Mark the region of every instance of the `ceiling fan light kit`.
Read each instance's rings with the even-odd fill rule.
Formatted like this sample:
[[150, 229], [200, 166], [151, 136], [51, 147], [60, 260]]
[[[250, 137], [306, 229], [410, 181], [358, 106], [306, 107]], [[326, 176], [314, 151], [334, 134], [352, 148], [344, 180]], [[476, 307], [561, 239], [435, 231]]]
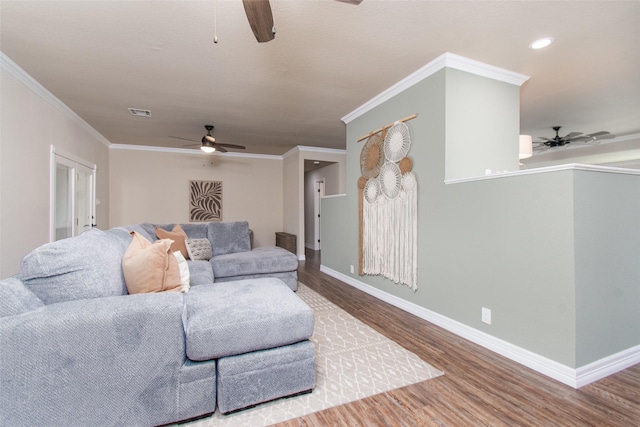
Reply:
[[216, 151], [215, 147], [207, 145], [203, 144], [200, 148], [202, 151], [209, 154], [210, 153], [212, 153]]
[[[246, 147], [241, 145], [222, 143], [217, 143], [215, 138], [210, 134], [214, 129], [214, 125], [206, 125], [204, 126], [207, 131], [206, 135], [202, 137], [200, 143], [187, 145], [184, 147], [191, 146], [199, 146], [201, 150], [206, 153], [212, 153], [218, 151], [224, 153], [228, 152], [227, 148], [238, 149], [245, 149]], [[197, 142], [196, 140], [185, 138], [173, 136], [168, 137], [184, 140], [190, 141]]]

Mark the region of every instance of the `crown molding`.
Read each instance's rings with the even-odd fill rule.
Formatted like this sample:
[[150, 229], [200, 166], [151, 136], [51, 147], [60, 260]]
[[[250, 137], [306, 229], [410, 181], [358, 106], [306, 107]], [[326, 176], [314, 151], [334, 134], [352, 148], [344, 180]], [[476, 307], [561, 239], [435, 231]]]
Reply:
[[307, 146], [297, 146], [301, 153], [302, 152], [322, 153], [325, 154], [346, 154], [347, 151], [343, 149], [335, 149], [319, 147]]
[[520, 86], [531, 77], [484, 63], [466, 58], [452, 53], [446, 52], [384, 91], [340, 119], [346, 124], [350, 122], [402, 92], [444, 68], [452, 68], [500, 81]]
[[295, 154], [300, 153], [313, 153], [334, 154], [342, 154], [346, 155], [346, 150], [340, 149], [333, 149], [320, 147], [302, 146], [296, 146], [291, 149], [282, 155], [282, 158], [285, 159]]
[[5, 54], [0, 51], [0, 68], [5, 71], [46, 102], [70, 119], [76, 124], [106, 146], [108, 147], [112, 144], [106, 138], [91, 126], [65, 104], [31, 76]]
[[118, 144], [111, 144], [109, 149], [120, 150], [143, 151], [179, 154], [186, 154], [202, 156], [221, 156], [228, 157], [251, 158], [271, 160], [282, 160], [282, 156], [278, 155], [259, 154], [249, 153], [239, 153], [231, 152], [223, 153], [219, 152], [209, 153], [205, 153], [197, 149], [175, 148], [169, 147], [147, 146], [140, 145]]

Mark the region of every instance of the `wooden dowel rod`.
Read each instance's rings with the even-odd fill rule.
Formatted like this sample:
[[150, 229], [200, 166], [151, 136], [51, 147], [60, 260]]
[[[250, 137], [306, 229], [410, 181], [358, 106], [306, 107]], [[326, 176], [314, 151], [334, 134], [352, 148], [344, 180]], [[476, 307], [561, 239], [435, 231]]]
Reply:
[[[378, 129], [369, 133], [369, 134], [364, 135], [357, 140], [357, 142], [359, 142], [372, 136], [394, 125], [397, 122], [393, 122]], [[413, 119], [417, 117], [417, 114], [413, 114], [397, 121], [398, 122], [405, 122], [409, 120]]]

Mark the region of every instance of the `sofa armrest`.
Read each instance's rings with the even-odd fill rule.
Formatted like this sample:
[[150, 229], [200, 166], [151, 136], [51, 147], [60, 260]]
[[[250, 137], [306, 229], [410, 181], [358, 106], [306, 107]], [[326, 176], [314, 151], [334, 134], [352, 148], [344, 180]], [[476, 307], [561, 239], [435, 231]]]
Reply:
[[132, 295], [71, 301], [46, 306], [23, 314], [3, 318], [0, 324], [0, 425], [130, 425], [133, 417], [143, 417], [149, 424], [160, 423], [170, 414], [177, 411], [176, 397], [178, 370], [185, 360], [185, 346], [183, 324], [183, 296], [178, 293]]

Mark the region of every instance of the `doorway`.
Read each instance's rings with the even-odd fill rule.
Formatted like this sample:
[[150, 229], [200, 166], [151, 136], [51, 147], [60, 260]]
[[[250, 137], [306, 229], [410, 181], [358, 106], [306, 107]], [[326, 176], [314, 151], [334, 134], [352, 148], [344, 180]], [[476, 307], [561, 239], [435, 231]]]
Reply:
[[89, 162], [64, 153], [52, 146], [51, 151], [51, 185], [50, 208], [50, 242], [78, 235], [96, 226], [95, 205], [96, 165]]

